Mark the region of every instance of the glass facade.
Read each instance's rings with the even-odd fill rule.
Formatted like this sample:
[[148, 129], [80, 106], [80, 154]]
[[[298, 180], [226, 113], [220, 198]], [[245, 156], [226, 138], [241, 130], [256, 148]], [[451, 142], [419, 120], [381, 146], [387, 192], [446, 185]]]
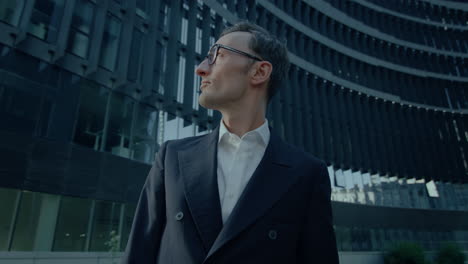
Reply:
[[118, 55], [120, 39], [121, 29], [122, 25], [119, 19], [112, 15], [108, 14], [106, 20], [105, 29], [102, 41], [102, 45], [100, 51], [100, 65], [105, 68], [111, 71], [115, 70], [115, 67], [118, 60]]
[[89, 48], [93, 25], [95, 13], [95, 8], [94, 3], [88, 0], [80, 0], [75, 3], [76, 6], [74, 11], [70, 29], [67, 47], [67, 51], [78, 56], [83, 58], [87, 58], [89, 53]]
[[124, 249], [132, 224], [135, 205], [55, 195], [11, 189], [0, 188], [0, 196], [6, 208], [2, 212], [0, 220], [0, 241], [1, 251], [49, 251], [72, 252], [92, 251], [97, 252], [106, 252], [110, 250], [109, 241], [114, 236], [118, 236], [120, 248]]
[[32, 14], [29, 28], [28, 32], [36, 37], [37, 37], [51, 43], [55, 42], [57, 40], [58, 34], [59, 29], [63, 15], [65, 2], [64, 0], [44, 0], [42, 1], [36, 1], [34, 5], [34, 9]]
[[6, 0], [1, 2], [0, 5], [0, 21], [2, 21], [12, 25], [17, 26], [19, 22], [21, 14], [24, 8], [24, 0]]
[[[0, 188], [0, 197], [9, 202], [0, 219], [1, 231], [0, 235], [1, 251], [43, 251], [66, 252], [108, 252], [111, 248], [109, 241], [113, 238], [117, 238], [119, 250], [124, 250], [131, 227], [136, 204], [130, 204], [55, 195], [10, 189]], [[468, 231], [464, 230], [442, 230], [403, 228], [392, 228], [383, 223], [381, 227], [370, 226], [361, 226], [357, 222], [357, 226], [335, 226], [338, 246], [339, 251], [379, 251], [387, 248], [397, 241], [411, 241], [422, 245], [425, 250], [436, 250], [446, 242], [455, 241], [460, 241], [460, 245], [467, 251]], [[399, 218], [398, 214], [393, 217]]]

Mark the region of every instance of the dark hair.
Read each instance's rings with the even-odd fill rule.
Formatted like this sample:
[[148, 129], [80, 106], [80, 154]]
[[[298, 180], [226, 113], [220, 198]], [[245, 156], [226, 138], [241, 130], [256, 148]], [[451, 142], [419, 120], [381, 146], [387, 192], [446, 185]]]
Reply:
[[267, 99], [269, 103], [276, 92], [283, 84], [286, 78], [289, 67], [289, 60], [286, 46], [280, 40], [263, 28], [247, 21], [242, 21], [223, 30], [220, 36], [221, 37], [229, 33], [236, 32], [247, 32], [252, 34], [252, 37], [249, 43], [249, 48], [251, 49], [264, 60], [269, 61], [273, 67], [268, 84]]

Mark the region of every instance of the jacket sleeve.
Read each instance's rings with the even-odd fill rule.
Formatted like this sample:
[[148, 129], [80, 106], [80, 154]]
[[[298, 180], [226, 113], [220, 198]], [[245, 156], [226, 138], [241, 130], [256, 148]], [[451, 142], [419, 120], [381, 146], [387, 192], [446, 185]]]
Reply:
[[164, 163], [167, 141], [161, 147], [157, 155], [143, 187], [140, 196], [136, 209], [132, 227], [129, 237], [125, 252], [121, 260], [121, 264], [155, 264], [159, 249], [162, 233], [165, 223], [165, 199], [164, 176]]
[[322, 162], [318, 168], [313, 173], [313, 188], [308, 201], [309, 205], [306, 214], [304, 229], [299, 246], [298, 263], [317, 263], [338, 264], [339, 261], [335, 235], [333, 225], [331, 202], [331, 189], [330, 182], [326, 165]]

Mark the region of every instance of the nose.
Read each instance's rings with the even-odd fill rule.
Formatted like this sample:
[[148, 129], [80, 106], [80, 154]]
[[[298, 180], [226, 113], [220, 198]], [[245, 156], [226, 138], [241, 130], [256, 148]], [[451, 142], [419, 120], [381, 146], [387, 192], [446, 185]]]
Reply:
[[199, 76], [204, 77], [208, 75], [210, 70], [210, 65], [208, 63], [207, 59], [204, 59], [197, 67], [195, 71], [195, 73]]

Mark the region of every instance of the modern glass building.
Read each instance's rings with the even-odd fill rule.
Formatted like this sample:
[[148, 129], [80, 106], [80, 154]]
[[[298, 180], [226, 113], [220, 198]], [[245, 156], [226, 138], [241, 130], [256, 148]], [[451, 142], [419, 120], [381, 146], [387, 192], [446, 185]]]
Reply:
[[159, 145], [166, 140], [208, 133], [219, 124], [220, 114], [200, 107], [197, 101], [200, 78], [193, 72], [225, 26], [246, 19], [263, 26], [287, 43], [291, 65], [287, 82], [269, 106], [268, 119], [275, 132], [289, 142], [326, 161], [329, 167], [338, 246], [342, 257], [348, 252], [380, 252], [394, 241], [408, 240], [420, 243], [427, 251], [436, 250], [444, 241], [455, 241], [468, 251], [468, 4], [460, 1], [412, 0], [387, 1], [381, 0], [173, 0], [2, 0], [0, 4], [0, 216], [0, 263], [35, 252], [45, 252], [45, 258], [64, 252], [90, 252], [121, 251], [125, 247], [138, 195]]

